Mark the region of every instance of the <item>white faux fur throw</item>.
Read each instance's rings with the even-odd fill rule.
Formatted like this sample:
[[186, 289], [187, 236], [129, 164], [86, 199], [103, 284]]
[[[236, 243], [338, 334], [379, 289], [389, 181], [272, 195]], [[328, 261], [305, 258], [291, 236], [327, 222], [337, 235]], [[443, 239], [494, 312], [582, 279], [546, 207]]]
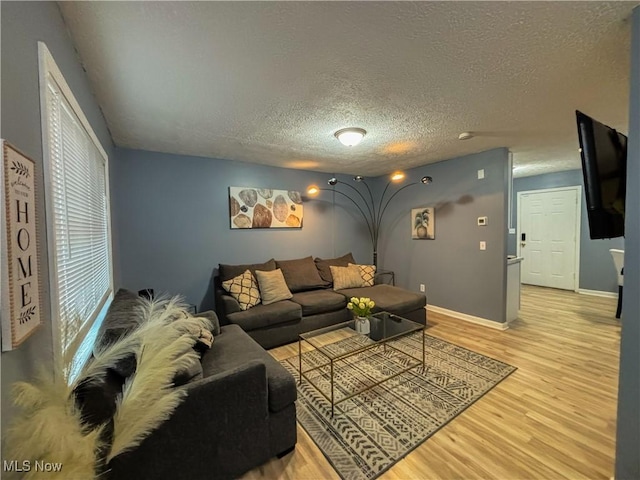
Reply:
[[114, 422], [114, 439], [106, 461], [136, 446], [173, 413], [186, 394], [186, 389], [173, 388], [172, 381], [177, 371], [198, 356], [192, 348], [199, 337], [188, 332], [192, 330], [199, 332], [201, 328], [211, 329], [211, 323], [205, 318], [184, 317], [185, 307], [178, 296], [170, 299], [146, 300], [141, 298], [139, 310], [140, 325], [131, 333], [100, 351], [85, 367], [75, 382], [69, 384], [65, 376], [69, 369], [64, 365], [58, 365], [47, 375], [42, 373], [33, 383], [19, 382], [14, 385], [14, 402], [22, 410], [9, 430], [7, 441], [10, 459], [30, 461], [32, 466], [38, 461], [62, 463], [60, 472], [37, 471], [33, 468], [24, 475], [24, 479], [96, 479], [97, 453], [104, 447], [99, 440], [102, 426], [91, 430], [82, 423], [80, 412], [75, 403], [73, 391], [82, 382], [103, 382], [107, 369], [132, 353], [136, 354], [137, 362], [136, 372], [126, 380], [122, 394], [118, 399]]

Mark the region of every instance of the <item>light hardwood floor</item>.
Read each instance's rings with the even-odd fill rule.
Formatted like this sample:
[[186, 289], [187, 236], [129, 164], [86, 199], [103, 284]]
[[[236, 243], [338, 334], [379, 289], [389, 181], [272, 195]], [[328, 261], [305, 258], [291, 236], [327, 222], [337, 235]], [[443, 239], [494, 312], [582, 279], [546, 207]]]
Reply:
[[[616, 304], [614, 299], [582, 295], [570, 292], [523, 285], [522, 306], [519, 317], [506, 331], [498, 331], [439, 314], [429, 312], [429, 334], [514, 365], [519, 369], [380, 477], [384, 479], [581, 479], [613, 478], [614, 464], [620, 325], [614, 316]], [[244, 479], [339, 479], [337, 474], [302, 428], [298, 425], [298, 443], [295, 451], [281, 459], [275, 459], [247, 473]], [[297, 353], [297, 343], [270, 350], [280, 360]]]

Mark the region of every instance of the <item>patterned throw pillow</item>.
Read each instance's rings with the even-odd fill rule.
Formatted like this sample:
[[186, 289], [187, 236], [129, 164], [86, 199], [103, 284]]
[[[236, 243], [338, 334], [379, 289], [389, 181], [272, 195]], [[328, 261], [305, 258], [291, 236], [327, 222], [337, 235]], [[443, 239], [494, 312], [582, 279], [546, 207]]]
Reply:
[[[360, 272], [363, 282], [363, 286], [373, 286], [375, 278], [376, 266], [374, 265], [354, 265], [359, 268]], [[349, 263], [349, 267], [355, 264]]]
[[357, 288], [365, 286], [358, 266], [351, 264], [353, 265], [346, 267], [334, 266], [330, 266], [330, 270], [333, 278], [333, 290], [340, 290], [350, 288]]
[[232, 297], [238, 301], [241, 310], [248, 310], [261, 302], [260, 292], [256, 280], [250, 270], [247, 269], [245, 272], [238, 276], [229, 280], [222, 282], [223, 287]]

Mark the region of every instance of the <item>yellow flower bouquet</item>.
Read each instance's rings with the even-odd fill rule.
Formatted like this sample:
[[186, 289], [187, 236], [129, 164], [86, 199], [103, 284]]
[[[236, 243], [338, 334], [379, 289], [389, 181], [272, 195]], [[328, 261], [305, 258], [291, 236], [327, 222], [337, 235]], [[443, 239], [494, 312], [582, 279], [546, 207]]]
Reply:
[[355, 316], [362, 317], [368, 317], [371, 313], [371, 309], [375, 306], [375, 302], [369, 298], [365, 297], [358, 298], [353, 296], [348, 303], [346, 307], [354, 312]]

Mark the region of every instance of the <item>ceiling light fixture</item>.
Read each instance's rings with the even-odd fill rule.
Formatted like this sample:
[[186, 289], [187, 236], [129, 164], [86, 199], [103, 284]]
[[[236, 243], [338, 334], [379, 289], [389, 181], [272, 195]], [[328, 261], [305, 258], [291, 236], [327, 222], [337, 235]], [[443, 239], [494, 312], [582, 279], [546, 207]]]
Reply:
[[458, 138], [460, 140], [467, 140], [472, 138], [475, 136], [470, 132], [461, 132]]
[[353, 128], [347, 128], [336, 131], [334, 135], [343, 145], [348, 146], [354, 146], [358, 144], [363, 138], [366, 134], [366, 131], [364, 129], [352, 127]]

